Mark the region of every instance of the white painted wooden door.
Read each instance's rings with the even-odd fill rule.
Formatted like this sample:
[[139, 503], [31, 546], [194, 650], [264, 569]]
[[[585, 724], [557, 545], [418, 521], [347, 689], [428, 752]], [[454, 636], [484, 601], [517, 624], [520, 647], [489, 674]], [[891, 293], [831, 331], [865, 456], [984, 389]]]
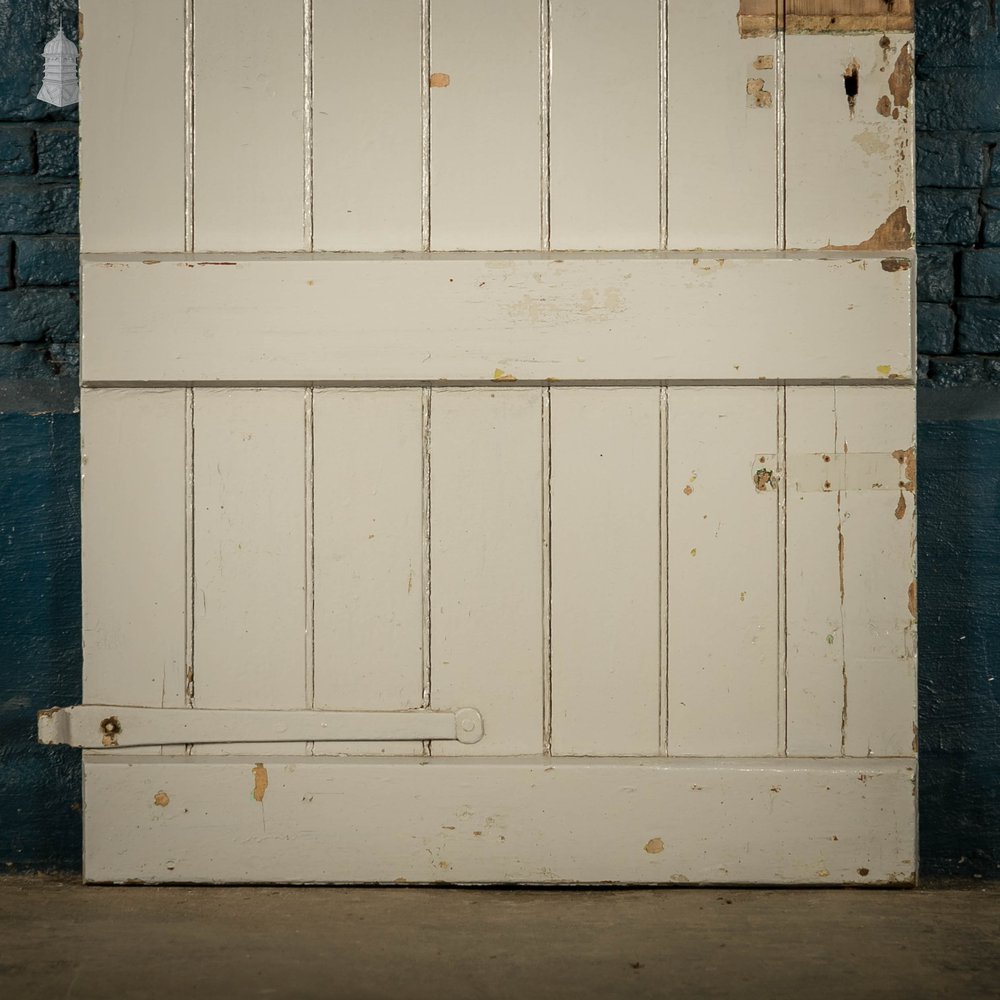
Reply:
[[153, 882], [906, 883], [915, 875], [912, 10], [899, 0], [699, 0], [83, 0], [83, 345], [85, 706], [42, 718], [43, 736], [86, 744], [86, 878]]

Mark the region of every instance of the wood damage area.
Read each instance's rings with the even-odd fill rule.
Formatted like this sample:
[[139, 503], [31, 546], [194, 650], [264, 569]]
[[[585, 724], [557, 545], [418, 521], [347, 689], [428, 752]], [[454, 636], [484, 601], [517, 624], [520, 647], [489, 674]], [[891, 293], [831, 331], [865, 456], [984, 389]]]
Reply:
[[741, 37], [769, 37], [781, 28], [788, 34], [860, 33], [897, 31], [904, 32], [912, 31], [914, 23], [913, 0], [783, 0], [741, 0], [738, 20]]

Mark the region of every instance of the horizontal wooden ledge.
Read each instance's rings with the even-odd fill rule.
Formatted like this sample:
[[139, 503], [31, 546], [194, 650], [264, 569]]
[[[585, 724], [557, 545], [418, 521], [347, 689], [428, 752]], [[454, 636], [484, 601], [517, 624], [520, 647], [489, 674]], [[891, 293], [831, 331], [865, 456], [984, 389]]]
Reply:
[[915, 877], [915, 763], [911, 760], [872, 758], [854, 760], [720, 759], [665, 760], [525, 758], [406, 759], [293, 757], [104, 757], [85, 756], [85, 879], [94, 882], [462, 883], [789, 884], [912, 884]]
[[904, 381], [912, 379], [912, 266], [910, 256], [760, 254], [701, 256], [668, 254], [486, 255], [255, 255], [214, 260], [190, 258], [85, 257], [83, 265], [83, 379], [85, 383], [274, 382], [488, 382], [738, 380]]

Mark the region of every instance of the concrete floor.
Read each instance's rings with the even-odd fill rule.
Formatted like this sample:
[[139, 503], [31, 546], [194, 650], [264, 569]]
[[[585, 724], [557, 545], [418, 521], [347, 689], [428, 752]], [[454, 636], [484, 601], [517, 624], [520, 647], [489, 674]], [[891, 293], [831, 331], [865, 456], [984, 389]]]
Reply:
[[73, 880], [34, 876], [0, 878], [0, 998], [186, 998], [201, 1000], [235, 997], [455, 1000], [699, 997], [782, 998], [967, 998], [1000, 996], [1000, 884], [897, 890], [486, 890], [431, 888], [211, 888], [83, 887]]

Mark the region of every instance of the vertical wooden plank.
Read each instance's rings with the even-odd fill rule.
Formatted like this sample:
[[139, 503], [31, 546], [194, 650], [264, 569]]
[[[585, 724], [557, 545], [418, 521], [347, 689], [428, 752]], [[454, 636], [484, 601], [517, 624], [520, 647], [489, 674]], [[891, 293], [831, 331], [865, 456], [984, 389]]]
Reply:
[[658, 0], [626, 0], [613, 4], [598, 0], [551, 0], [552, 61], [550, 144], [551, 166], [551, 241], [553, 249], [653, 249], [660, 245], [660, 69]]
[[910, 247], [913, 216], [912, 100], [913, 46], [911, 34], [799, 35], [787, 37], [786, 107], [787, 111], [786, 159], [787, 247], [808, 249], [823, 248], [898, 250]]
[[81, 128], [81, 247], [84, 252], [177, 251], [184, 250], [184, 0], [83, 0], [80, 11], [86, 40], [81, 41], [81, 98], [84, 111]]
[[915, 432], [915, 396], [912, 387], [890, 389], [847, 387], [837, 389], [838, 448], [849, 453], [896, 453], [903, 458], [897, 471], [904, 486], [897, 490], [848, 489], [844, 492], [842, 510], [844, 602], [843, 623], [847, 702], [843, 751], [848, 757], [905, 756], [913, 753], [916, 714], [914, 545], [915, 533], [913, 483]]
[[421, 245], [421, 160], [422, 154], [420, 0], [372, 0], [363, 4], [348, 0], [336, 0], [315, 5], [313, 103], [315, 249], [343, 251], [419, 250]]
[[[301, 709], [306, 705], [305, 508], [305, 396], [303, 388], [234, 389], [195, 389], [194, 703], [197, 708]], [[231, 748], [212, 746], [198, 748], [202, 752], [303, 752], [301, 744], [241, 745]]]
[[508, 0], [500, 5], [489, 0], [433, 0], [431, 23], [431, 242], [434, 250], [481, 250], [533, 249], [541, 247], [539, 87], [539, 0]]
[[[914, 510], [911, 475], [914, 431], [914, 398], [910, 388], [797, 388], [789, 414], [789, 630], [788, 753], [804, 755], [891, 756], [912, 754], [915, 694], [913, 578]], [[903, 486], [875, 489], [855, 471], [874, 455], [884, 459]], [[809, 455], [830, 455], [832, 489], [827, 492], [812, 470]]]
[[775, 35], [741, 39], [737, 19], [741, 0], [718, 0], [712, 3], [693, 3], [688, 0], [674, 0], [669, 4], [668, 175], [668, 248], [769, 249], [776, 245], [776, 145], [775, 118], [778, 105]]
[[841, 754], [844, 698], [843, 632], [840, 587], [840, 493], [800, 488], [801, 454], [829, 455], [831, 468], [838, 459], [836, 389], [832, 387], [788, 387], [786, 398], [786, 449], [791, 462], [787, 476], [787, 540], [786, 561], [787, 583], [787, 753], [792, 756], [828, 756]]
[[433, 390], [431, 400], [431, 701], [434, 708], [475, 707], [484, 715], [485, 737], [476, 745], [434, 743], [434, 755], [538, 754], [543, 746], [542, 484], [542, 389], [501, 388]]
[[[326, 389], [314, 391], [315, 661], [315, 709], [398, 710], [420, 708], [422, 696], [423, 597], [422, 592], [422, 444], [421, 389]], [[421, 743], [316, 743], [315, 753], [409, 754], [421, 752]]]
[[204, 251], [298, 250], [304, 248], [304, 102], [303, 13], [301, 0], [195, 0], [195, 182], [194, 200], [195, 250]]
[[84, 702], [158, 707], [176, 705], [183, 695], [185, 672], [186, 597], [185, 570], [185, 391], [181, 389], [90, 389], [83, 392], [81, 402], [83, 476], [82, 481]]
[[778, 667], [778, 508], [772, 477], [777, 465], [777, 389], [766, 387], [678, 387], [669, 389], [669, 462], [669, 753], [700, 756], [769, 756], [777, 753], [780, 682]]
[[559, 755], [656, 755], [660, 750], [660, 393], [657, 387], [639, 388], [554, 388], [551, 393], [552, 623], [552, 753]]

